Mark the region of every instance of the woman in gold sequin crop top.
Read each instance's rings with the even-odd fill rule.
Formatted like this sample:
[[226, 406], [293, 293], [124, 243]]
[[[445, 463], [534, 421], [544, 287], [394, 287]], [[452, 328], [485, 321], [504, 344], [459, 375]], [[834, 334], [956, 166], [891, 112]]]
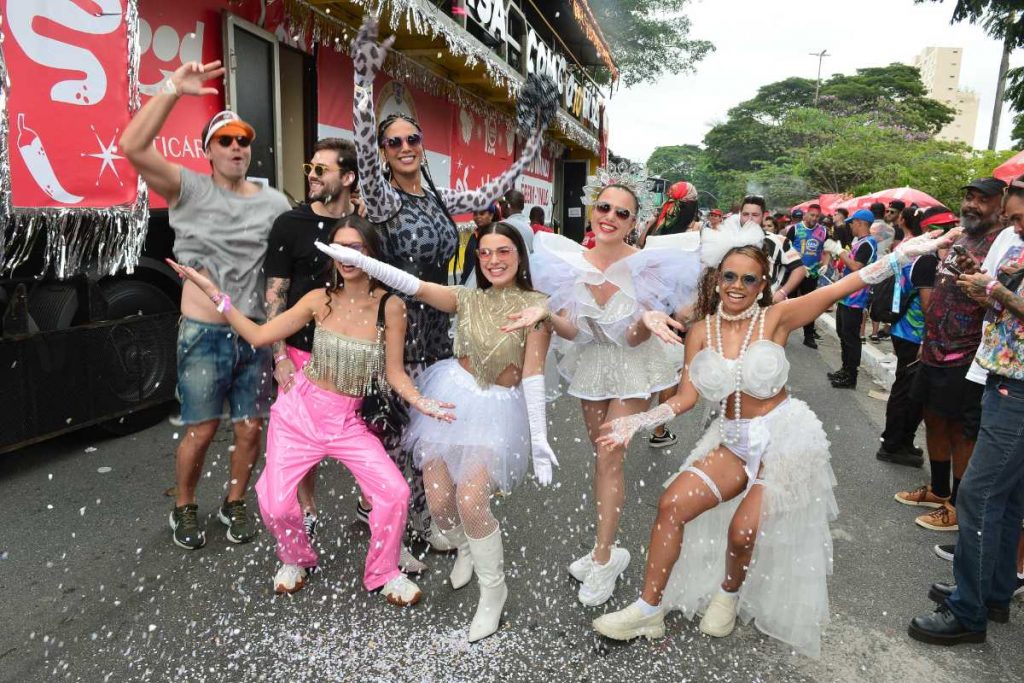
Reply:
[[529, 330], [502, 331], [511, 314], [524, 308], [546, 305], [546, 297], [532, 289], [527, 251], [516, 228], [500, 221], [480, 230], [475, 271], [478, 288], [448, 287], [424, 281], [354, 250], [331, 245], [319, 247], [335, 259], [367, 271], [374, 278], [441, 311], [456, 314], [454, 358], [434, 363], [416, 380], [421, 391], [439, 400], [456, 404], [454, 421], [447, 424], [413, 415], [402, 441], [423, 471], [427, 500], [434, 521], [459, 552], [450, 576], [454, 588], [466, 586], [475, 570], [480, 583], [480, 601], [468, 634], [471, 642], [496, 632], [507, 593], [504, 581], [501, 532], [489, 506], [494, 491], [511, 491], [525, 474], [531, 454], [535, 476], [541, 484], [549, 484], [557, 461], [547, 441], [543, 368], [550, 340], [550, 327], [545, 321]]
[[[406, 605], [419, 601], [421, 590], [400, 571], [398, 564], [408, 511], [409, 488], [403, 476], [387, 454], [376, 435], [369, 431], [358, 410], [374, 383], [389, 387], [430, 420], [450, 421], [452, 405], [425, 398], [404, 370], [405, 304], [397, 297], [391, 296], [362, 270], [332, 262], [326, 287], [310, 291], [292, 307], [263, 325], [256, 324], [233, 308], [230, 301], [211, 280], [191, 268], [169, 262], [181, 276], [191, 280], [212, 298], [234, 329], [254, 346], [268, 345], [294, 334], [312, 320], [316, 323], [311, 360], [273, 404], [268, 430], [266, 464], [256, 489], [264, 522], [276, 539], [281, 566], [274, 579], [276, 592], [294, 592], [302, 588], [319, 560], [303, 528], [303, 516], [295, 494], [299, 481], [327, 455], [342, 462], [352, 473], [372, 505], [370, 516], [371, 537], [363, 580], [367, 590], [379, 590], [391, 604]], [[338, 222], [328, 240], [359, 253], [379, 254], [375, 230], [365, 219], [351, 215]], [[383, 305], [383, 329], [377, 328], [378, 312]]]

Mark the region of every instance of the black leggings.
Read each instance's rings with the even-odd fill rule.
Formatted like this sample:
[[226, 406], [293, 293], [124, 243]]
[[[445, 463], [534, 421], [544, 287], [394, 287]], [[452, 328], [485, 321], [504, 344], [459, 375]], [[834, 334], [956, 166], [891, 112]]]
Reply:
[[[817, 289], [818, 283], [818, 278], [807, 275], [799, 284], [797, 290], [800, 296], [804, 296], [813, 292]], [[805, 339], [813, 339], [815, 328], [815, 322], [813, 321], [803, 327]]]
[[843, 304], [838, 304], [836, 311], [836, 326], [841, 346], [842, 368], [852, 377], [856, 379], [861, 359], [860, 329], [863, 318], [863, 309], [849, 307]]

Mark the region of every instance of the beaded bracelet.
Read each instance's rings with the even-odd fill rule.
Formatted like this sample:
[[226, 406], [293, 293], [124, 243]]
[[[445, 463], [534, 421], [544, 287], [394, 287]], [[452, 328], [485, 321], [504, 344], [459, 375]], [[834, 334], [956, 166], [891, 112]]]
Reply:
[[232, 309], [231, 297], [225, 293], [221, 292], [216, 295], [212, 296], [211, 299], [216, 305], [216, 309], [219, 313], [223, 314]]
[[283, 353], [281, 354], [280, 354], [274, 358], [274, 363], [277, 364], [289, 358], [287, 353]]

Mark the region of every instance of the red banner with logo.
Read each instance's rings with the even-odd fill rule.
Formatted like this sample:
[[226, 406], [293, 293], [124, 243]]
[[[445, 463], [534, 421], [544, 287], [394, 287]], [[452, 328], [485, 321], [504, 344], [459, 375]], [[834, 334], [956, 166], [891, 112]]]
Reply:
[[68, 0], [0, 0], [0, 10], [5, 18], [3, 50], [10, 81], [7, 111], [12, 205], [25, 208], [91, 208], [130, 204], [136, 199], [136, 173], [116, 148], [118, 139], [129, 119], [128, 31], [123, 0], [94, 0], [85, 3]]

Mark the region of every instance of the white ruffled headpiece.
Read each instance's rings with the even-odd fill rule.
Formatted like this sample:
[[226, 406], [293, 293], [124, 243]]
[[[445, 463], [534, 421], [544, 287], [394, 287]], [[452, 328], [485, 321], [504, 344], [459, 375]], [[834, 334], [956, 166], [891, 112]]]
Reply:
[[732, 249], [745, 246], [756, 246], [761, 247], [765, 238], [765, 234], [762, 227], [751, 221], [741, 226], [739, 215], [734, 214], [724, 221], [717, 230], [708, 228], [703, 229], [701, 233], [701, 260], [706, 267], [717, 268], [728, 252]]

